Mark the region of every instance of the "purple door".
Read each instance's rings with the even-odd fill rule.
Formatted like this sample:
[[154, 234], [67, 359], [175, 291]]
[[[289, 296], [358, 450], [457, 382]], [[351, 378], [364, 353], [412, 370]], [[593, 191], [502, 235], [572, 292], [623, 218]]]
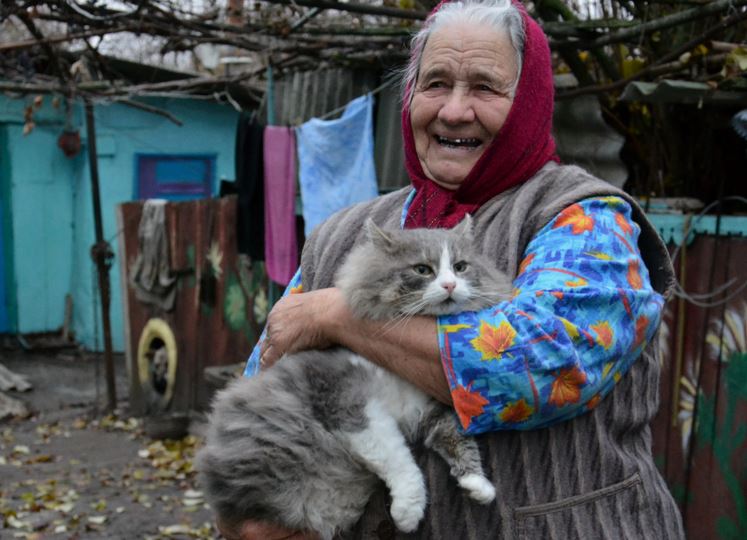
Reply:
[[137, 155], [137, 199], [160, 198], [177, 201], [210, 197], [213, 193], [215, 164], [215, 155]]

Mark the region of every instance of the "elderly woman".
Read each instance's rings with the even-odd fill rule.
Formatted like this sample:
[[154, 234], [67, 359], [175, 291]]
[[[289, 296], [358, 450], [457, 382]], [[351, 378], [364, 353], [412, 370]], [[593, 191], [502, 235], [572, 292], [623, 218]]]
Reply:
[[[479, 436], [487, 472], [498, 491], [491, 508], [476, 506], [456, 488], [442, 461], [425, 452], [418, 457], [429, 484], [429, 510], [417, 534], [430, 539], [483, 538], [522, 539], [551, 538], [684, 538], [679, 512], [652, 460], [648, 425], [657, 409], [659, 362], [656, 335], [664, 299], [673, 276], [666, 250], [633, 198], [575, 167], [558, 165], [551, 134], [553, 87], [549, 48], [544, 34], [520, 4], [504, 0], [466, 1], [440, 4], [414, 39], [406, 83], [402, 119], [407, 169], [413, 186], [342, 211], [316, 229], [305, 246], [300, 273], [288, 289], [302, 287], [304, 293], [285, 296], [271, 312], [260, 356], [266, 367], [287, 352], [340, 344], [400, 375], [438, 399], [453, 406], [465, 432]], [[499, 269], [515, 277], [516, 297], [487, 310], [438, 318], [419, 317], [394, 327], [352, 317], [331, 279], [343, 258], [359, 239], [367, 216], [388, 227], [453, 227], [467, 213], [473, 214], [476, 239]], [[386, 492], [375, 495], [351, 538], [395, 538], [386, 509]], [[305, 533], [281, 530], [266, 524], [246, 523], [241, 531], [225, 531], [230, 538], [305, 538]]]

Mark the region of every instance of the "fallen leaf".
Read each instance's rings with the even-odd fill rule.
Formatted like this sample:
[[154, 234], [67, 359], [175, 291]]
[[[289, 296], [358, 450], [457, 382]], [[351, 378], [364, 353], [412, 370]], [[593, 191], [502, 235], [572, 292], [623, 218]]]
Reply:
[[8, 525], [12, 527], [18, 529], [25, 528], [29, 527], [27, 523], [16, 518], [15, 516], [11, 515], [12, 516], [8, 516], [7, 521], [6, 519]]

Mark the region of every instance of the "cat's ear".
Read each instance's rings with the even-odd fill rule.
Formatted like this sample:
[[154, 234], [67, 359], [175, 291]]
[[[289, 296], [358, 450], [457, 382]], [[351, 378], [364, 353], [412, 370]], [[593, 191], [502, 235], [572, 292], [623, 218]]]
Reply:
[[388, 250], [393, 247], [393, 242], [390, 236], [375, 224], [372, 218], [368, 218], [365, 222], [365, 226], [368, 238], [373, 244], [381, 249]]
[[465, 240], [470, 241], [473, 239], [473, 220], [469, 214], [465, 214], [465, 216], [460, 223], [456, 225], [453, 229], [454, 234], [465, 239]]

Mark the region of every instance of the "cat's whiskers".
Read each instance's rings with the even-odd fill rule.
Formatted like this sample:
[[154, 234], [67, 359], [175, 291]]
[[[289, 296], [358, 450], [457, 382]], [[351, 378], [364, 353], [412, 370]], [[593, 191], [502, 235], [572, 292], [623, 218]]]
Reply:
[[403, 325], [420, 312], [427, 303], [426, 301], [422, 301], [418, 304], [411, 304], [408, 309], [401, 311], [391, 318], [383, 325], [381, 333], [384, 334], [394, 329], [398, 326]]

